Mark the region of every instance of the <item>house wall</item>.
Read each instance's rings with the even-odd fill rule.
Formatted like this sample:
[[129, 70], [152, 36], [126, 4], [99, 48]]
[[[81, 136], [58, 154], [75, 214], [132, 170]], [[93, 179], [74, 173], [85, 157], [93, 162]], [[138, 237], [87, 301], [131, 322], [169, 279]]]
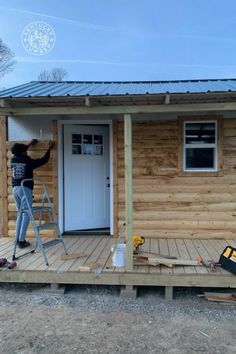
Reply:
[[[203, 176], [199, 174], [182, 174], [180, 168], [180, 151], [179, 146], [180, 138], [179, 134], [180, 130], [178, 120], [172, 121], [157, 121], [137, 122], [133, 123], [133, 172], [134, 234], [139, 234], [149, 237], [173, 237], [208, 238], [236, 237], [236, 156], [236, 119], [224, 119], [221, 130], [222, 151], [223, 155], [221, 173], [217, 175], [213, 173]], [[123, 123], [119, 121], [118, 126], [118, 223], [119, 233], [121, 233], [125, 219], [124, 205], [125, 199]]]
[[[213, 238], [236, 238], [236, 156], [236, 119], [223, 119], [221, 128], [222, 146], [222, 166], [220, 175], [198, 176], [182, 175], [180, 170], [179, 129], [179, 121], [175, 119], [169, 119], [144, 121], [138, 120], [133, 123], [133, 180], [134, 202], [134, 232], [146, 237]], [[115, 146], [114, 164], [116, 171], [114, 181], [115, 188], [114, 192], [115, 200], [115, 235], [122, 234], [124, 219], [124, 199], [125, 195], [124, 184], [124, 140], [123, 121], [118, 120], [113, 126], [118, 128], [114, 133], [116, 141]], [[7, 149], [8, 168], [7, 189], [6, 184], [0, 175], [2, 186], [0, 192], [7, 191], [7, 232], [9, 236], [14, 236], [16, 214], [15, 205], [12, 197], [10, 161], [11, 157], [10, 148], [13, 142], [8, 141], [6, 145]], [[54, 148], [48, 164], [36, 170], [36, 174], [44, 179], [49, 187], [49, 191], [54, 200], [54, 204], [57, 210], [57, 152]], [[31, 148], [30, 155], [34, 158], [42, 156], [47, 147], [47, 141], [43, 140], [37, 145]], [[50, 133], [47, 137], [57, 141], [57, 134], [56, 123], [50, 118]], [[36, 184], [34, 192], [35, 200], [38, 201], [40, 190]], [[1, 206], [0, 211], [0, 220], [4, 212]], [[33, 235], [32, 229], [28, 229], [28, 235]], [[29, 136], [30, 139], [35, 136]]]

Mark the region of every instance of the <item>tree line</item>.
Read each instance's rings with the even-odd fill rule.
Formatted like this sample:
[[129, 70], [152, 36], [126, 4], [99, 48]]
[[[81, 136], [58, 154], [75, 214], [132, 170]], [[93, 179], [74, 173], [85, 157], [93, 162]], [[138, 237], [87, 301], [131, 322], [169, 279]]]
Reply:
[[[4, 41], [0, 38], [0, 78], [1, 78], [5, 75], [13, 70], [17, 62], [14, 58], [14, 54]], [[50, 70], [48, 70], [42, 69], [37, 78], [40, 81], [48, 81], [59, 82], [63, 80], [65, 80], [68, 75], [68, 72], [63, 68], [57, 67], [55, 67]]]

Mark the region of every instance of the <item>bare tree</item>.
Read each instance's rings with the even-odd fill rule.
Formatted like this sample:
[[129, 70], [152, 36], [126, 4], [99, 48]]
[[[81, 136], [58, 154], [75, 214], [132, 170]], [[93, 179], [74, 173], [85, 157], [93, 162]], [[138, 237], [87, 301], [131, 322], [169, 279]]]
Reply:
[[8, 46], [4, 43], [2, 39], [0, 37], [0, 77], [4, 76], [7, 73], [13, 70], [13, 68], [16, 62], [13, 58], [14, 58], [14, 54], [13, 53]]
[[38, 76], [38, 80], [41, 81], [51, 81], [51, 76], [50, 72], [46, 71], [48, 70], [43, 70], [43, 72], [42, 70]]
[[61, 81], [67, 77], [68, 75], [67, 71], [65, 69], [61, 68], [53, 68], [51, 72], [52, 77], [52, 81], [56, 81], [57, 82]]
[[50, 81], [59, 82], [66, 78], [68, 76], [68, 72], [65, 69], [61, 68], [54, 68], [50, 71], [44, 70], [40, 72], [40, 73], [38, 76], [38, 80], [41, 81]]

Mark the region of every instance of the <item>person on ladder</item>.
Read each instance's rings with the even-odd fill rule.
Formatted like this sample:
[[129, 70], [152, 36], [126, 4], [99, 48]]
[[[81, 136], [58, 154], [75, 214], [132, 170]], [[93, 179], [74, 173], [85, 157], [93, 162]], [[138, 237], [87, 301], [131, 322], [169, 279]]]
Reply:
[[[30, 246], [30, 242], [26, 241], [25, 238], [26, 233], [30, 220], [27, 212], [23, 210], [27, 208], [26, 202], [23, 197], [23, 193], [21, 185], [22, 180], [27, 179], [33, 179], [33, 170], [39, 167], [45, 165], [49, 161], [50, 155], [50, 151], [52, 148], [53, 144], [50, 140], [47, 152], [43, 157], [38, 159], [33, 159], [26, 154], [30, 146], [37, 144], [38, 140], [34, 139], [27, 145], [20, 143], [16, 143], [11, 149], [12, 154], [15, 156], [11, 159], [12, 181], [13, 195], [16, 205], [17, 212], [16, 229], [16, 236], [17, 244], [19, 248], [25, 248]], [[30, 204], [32, 206], [33, 194], [33, 188], [34, 186], [33, 181], [25, 181], [25, 193]], [[22, 210], [24, 212], [19, 212]]]

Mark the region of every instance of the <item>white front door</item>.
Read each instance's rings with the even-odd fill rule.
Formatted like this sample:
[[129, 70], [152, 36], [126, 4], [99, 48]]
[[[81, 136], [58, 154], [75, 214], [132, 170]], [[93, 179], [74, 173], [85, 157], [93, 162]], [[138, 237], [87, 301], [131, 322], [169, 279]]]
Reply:
[[76, 230], [82, 230], [98, 228], [106, 228], [110, 227], [110, 184], [109, 161], [109, 127], [100, 125], [64, 125], [64, 219], [65, 231]]

